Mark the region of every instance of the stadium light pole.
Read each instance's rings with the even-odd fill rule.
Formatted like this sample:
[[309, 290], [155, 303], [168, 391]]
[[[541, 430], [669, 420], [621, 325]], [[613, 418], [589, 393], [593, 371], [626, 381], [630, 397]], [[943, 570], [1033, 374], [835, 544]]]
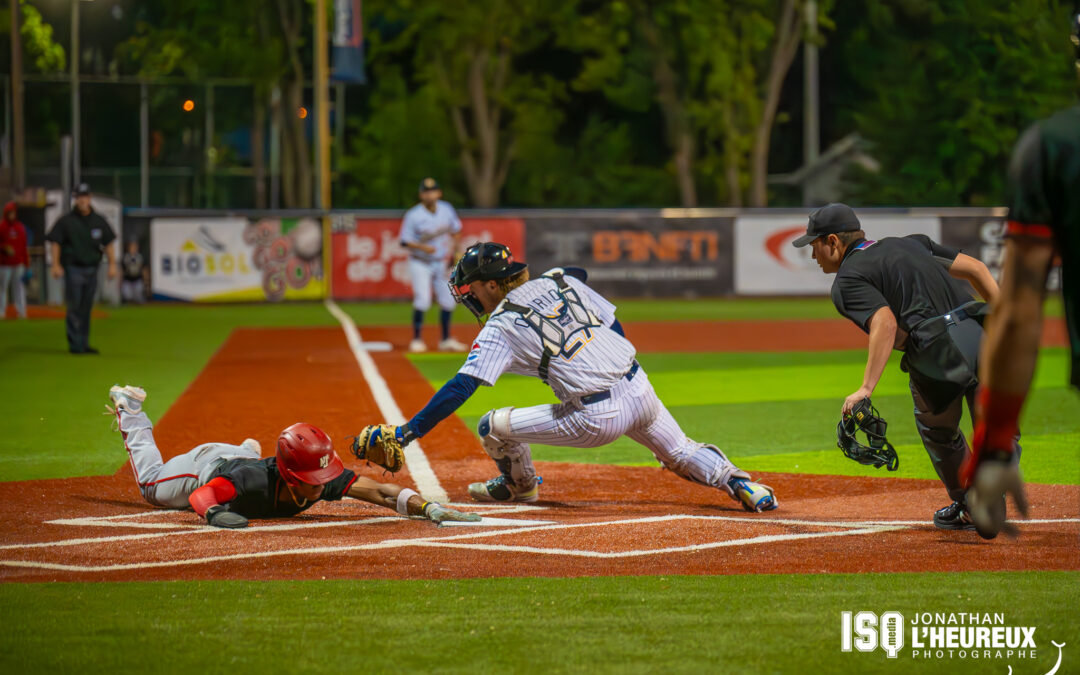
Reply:
[[[806, 5], [806, 36], [804, 42], [804, 166], [808, 168], [818, 161], [820, 151], [819, 110], [819, 76], [817, 36], [817, 0], [810, 0]], [[802, 188], [804, 206], [810, 206], [810, 194], [805, 177]]]
[[331, 208], [331, 197], [329, 147], [329, 135], [328, 66], [326, 22], [327, 18], [325, 0], [316, 0], [315, 5], [314, 38], [315, 86], [316, 162], [317, 194], [316, 208], [327, 210]]
[[26, 179], [25, 170], [24, 90], [22, 67], [22, 48], [21, 44], [19, 6], [18, 0], [11, 0], [10, 6], [11, 40], [11, 94], [12, 128], [11, 137], [13, 180], [15, 189], [21, 191], [25, 186]]

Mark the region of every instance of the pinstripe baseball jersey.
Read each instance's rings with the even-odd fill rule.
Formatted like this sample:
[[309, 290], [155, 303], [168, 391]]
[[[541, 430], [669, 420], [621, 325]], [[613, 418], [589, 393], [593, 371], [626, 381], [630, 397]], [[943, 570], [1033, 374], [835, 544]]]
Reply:
[[461, 231], [462, 224], [453, 206], [446, 201], [438, 200], [434, 214], [420, 202], [407, 211], [403, 219], [399, 236], [399, 241], [433, 246], [436, 250], [430, 254], [414, 249], [409, 250], [410, 257], [425, 262], [446, 260], [452, 253], [450, 235]]
[[[576, 278], [564, 277], [572, 292], [560, 292], [557, 282], [547, 276], [532, 280], [513, 290], [495, 310], [477, 337], [460, 372], [491, 386], [506, 372], [538, 377], [544, 349], [538, 330], [519, 313], [504, 309], [508, 302], [531, 309], [548, 321], [561, 348], [549, 360], [547, 381], [558, 398], [564, 402], [582, 396], [609, 390], [627, 373], [637, 352], [630, 342], [609, 328], [615, 319], [615, 306]], [[574, 295], [596, 320], [596, 324], [567, 304]]]

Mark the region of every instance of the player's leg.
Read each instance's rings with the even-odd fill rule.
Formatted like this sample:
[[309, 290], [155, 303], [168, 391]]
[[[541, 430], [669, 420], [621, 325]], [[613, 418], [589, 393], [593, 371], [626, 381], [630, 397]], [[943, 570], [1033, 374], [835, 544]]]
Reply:
[[430, 308], [432, 301], [432, 277], [430, 265], [414, 259], [409, 259], [409, 270], [413, 293], [412, 316], [413, 338], [409, 346], [410, 352], [424, 352], [427, 348], [422, 338], [422, 327], [424, 314]]
[[689, 438], [656, 395], [643, 372], [636, 397], [628, 397], [628, 403], [639, 410], [637, 425], [630, 429], [626, 435], [649, 449], [666, 468], [685, 480], [722, 490], [749, 511], [774, 510], [779, 505], [772, 488], [752, 481], [750, 475], [733, 464], [719, 448], [711, 444], [701, 444]]
[[469, 495], [480, 501], [536, 501], [538, 479], [532, 462], [530, 444], [535, 443], [567, 447], [595, 447], [609, 443], [622, 435], [624, 429], [612, 427], [619, 422], [601, 410], [589, 410], [584, 407], [565, 403], [541, 405], [521, 408], [502, 408], [487, 412], [478, 424], [478, 431], [483, 447], [499, 468], [500, 475], [484, 483], [474, 483], [469, 486]]
[[967, 442], [959, 428], [964, 396], [959, 396], [942, 410], [934, 412], [921, 388], [931, 385], [918, 383], [911, 379], [909, 386], [912, 394], [917, 431], [934, 467], [952, 502], [934, 514], [934, 525], [942, 529], [973, 529], [966, 507], [965, 496], [966, 490], [961, 486], [958, 476], [959, 469], [968, 451]]
[[168, 466], [164, 462], [153, 435], [153, 424], [142, 409], [142, 404], [146, 397], [146, 392], [137, 387], [116, 385], [110, 389], [109, 395], [114, 405], [113, 409], [140, 493], [151, 504], [176, 508], [183, 508], [159, 501], [157, 493], [161, 484], [193, 472], [190, 466], [191, 462], [183, 455], [170, 461]]
[[17, 317], [22, 318], [26, 318], [27, 314], [26, 284], [23, 279], [26, 269], [26, 265], [19, 264], [15, 267], [11, 282], [13, 286], [13, 299]]
[[6, 319], [6, 310], [8, 302], [8, 290], [12, 280], [15, 268], [11, 266], [0, 266], [0, 320]]
[[456, 303], [449, 286], [449, 273], [440, 261], [433, 264], [433, 271], [435, 298], [440, 310], [441, 341], [437, 344], [440, 351], [462, 352], [468, 350], [468, 345], [462, 343], [451, 337], [451, 322]]

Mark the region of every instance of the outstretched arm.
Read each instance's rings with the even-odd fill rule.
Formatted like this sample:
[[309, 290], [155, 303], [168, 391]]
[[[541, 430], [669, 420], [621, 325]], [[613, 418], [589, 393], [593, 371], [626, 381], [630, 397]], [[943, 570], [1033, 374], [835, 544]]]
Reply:
[[348, 490], [347, 496], [396, 510], [400, 514], [408, 516], [422, 516], [436, 523], [448, 521], [462, 521], [475, 522], [481, 520], [480, 516], [473, 514], [466, 514], [446, 507], [436, 502], [425, 501], [416, 491], [393, 484], [381, 483], [366, 477], [357, 477]]
[[854, 406], [864, 398], [870, 398], [888, 362], [896, 337], [897, 321], [890, 308], [886, 306], [878, 309], [872, 316], [869, 322], [869, 337], [868, 358], [861, 387], [845, 399], [842, 409], [842, 413], [849, 413]]
[[998, 300], [999, 287], [986, 265], [978, 260], [962, 253], [958, 254], [949, 270], [950, 275], [956, 278], [967, 281], [973, 286], [978, 294], [986, 301], [992, 304]]

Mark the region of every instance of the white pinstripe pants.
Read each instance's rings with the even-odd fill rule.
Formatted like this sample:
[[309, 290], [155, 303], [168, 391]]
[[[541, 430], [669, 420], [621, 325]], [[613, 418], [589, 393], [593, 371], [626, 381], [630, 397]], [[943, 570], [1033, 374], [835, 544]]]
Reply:
[[657, 396], [643, 369], [639, 369], [632, 380], [621, 379], [611, 390], [611, 398], [592, 404], [582, 404], [577, 401], [512, 409], [510, 413], [510, 432], [502, 453], [511, 460], [508, 478], [520, 489], [530, 489], [536, 482], [529, 443], [569, 447], [596, 447], [608, 444], [624, 435], [648, 448], [665, 467], [687, 480], [731, 492], [726, 483], [735, 475], [748, 478], [748, 474], [739, 470], [714, 446], [707, 446], [689, 439]]

